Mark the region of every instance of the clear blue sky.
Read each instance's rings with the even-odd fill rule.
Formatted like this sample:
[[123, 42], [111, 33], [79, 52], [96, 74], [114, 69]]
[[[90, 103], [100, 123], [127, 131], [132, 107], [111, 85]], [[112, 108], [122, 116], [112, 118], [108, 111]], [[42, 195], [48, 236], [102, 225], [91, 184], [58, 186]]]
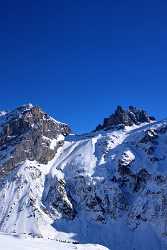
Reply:
[[11, 109], [18, 105], [30, 102], [41, 106], [57, 119], [69, 123], [75, 131], [82, 132], [92, 130], [103, 118], [111, 113], [117, 104], [124, 105], [135, 105], [144, 108], [160, 119], [167, 116], [167, 7], [167, 1], [142, 0], [138, 1], [132, 0], [128, 1], [122, 0], [59, 0], [40, 0], [19, 1], [8, 0], [1, 1], [0, 16], [1, 35], [0, 40], [0, 109]]

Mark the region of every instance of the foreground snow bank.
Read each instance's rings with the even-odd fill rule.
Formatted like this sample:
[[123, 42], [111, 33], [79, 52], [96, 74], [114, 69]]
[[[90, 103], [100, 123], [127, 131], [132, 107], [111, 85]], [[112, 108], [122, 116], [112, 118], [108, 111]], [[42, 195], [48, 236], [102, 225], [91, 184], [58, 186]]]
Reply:
[[74, 250], [72, 249], [79, 250], [107, 250], [107, 248], [99, 245], [90, 244], [86, 244], [82, 245], [80, 244], [64, 243], [58, 242], [54, 240], [34, 239], [30, 238], [28, 239], [24, 239], [17, 237], [7, 235], [3, 234], [0, 234], [0, 249], [5, 250], [50, 250]]

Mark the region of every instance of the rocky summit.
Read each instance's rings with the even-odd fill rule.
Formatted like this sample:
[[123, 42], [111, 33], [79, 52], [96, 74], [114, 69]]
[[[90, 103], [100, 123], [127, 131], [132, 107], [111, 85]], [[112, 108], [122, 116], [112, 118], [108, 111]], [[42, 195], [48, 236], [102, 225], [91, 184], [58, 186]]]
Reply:
[[97, 126], [95, 131], [97, 131], [103, 129], [110, 129], [113, 127], [118, 126], [118, 128], [120, 127], [138, 125], [145, 122], [148, 123], [149, 123], [156, 120], [155, 119], [153, 116], [149, 116], [146, 111], [142, 110], [144, 109], [139, 109], [133, 106], [129, 106], [129, 107], [127, 110], [120, 106], [117, 106], [117, 108], [113, 114], [107, 118], [105, 118], [103, 123], [101, 126], [101, 124]]
[[[167, 250], [167, 120], [157, 121], [143, 110], [131, 106], [126, 110], [119, 106], [109, 118], [105, 118], [103, 124], [98, 126], [95, 131], [82, 135], [72, 134], [69, 126], [52, 118], [38, 107], [30, 105], [24, 105], [10, 112], [0, 112], [0, 231], [12, 235], [26, 237], [54, 239], [58, 242], [69, 242], [69, 244], [88, 244], [93, 245], [94, 249], [125, 250]], [[95, 244], [100, 244], [96, 249]]]
[[62, 146], [64, 137], [70, 133], [70, 129], [67, 125], [58, 122], [42, 111], [39, 107], [28, 104], [29, 105], [24, 105], [10, 112], [1, 112], [0, 119], [0, 176], [6, 173], [14, 168], [19, 164], [27, 159], [31, 161], [36, 160], [40, 163], [44, 163], [47, 164], [55, 155], [59, 147]]

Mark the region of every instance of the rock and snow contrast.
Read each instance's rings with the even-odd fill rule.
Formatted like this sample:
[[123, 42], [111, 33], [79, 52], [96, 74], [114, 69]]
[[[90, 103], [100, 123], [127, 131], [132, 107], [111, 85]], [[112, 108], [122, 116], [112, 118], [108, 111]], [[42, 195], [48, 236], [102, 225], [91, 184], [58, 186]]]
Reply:
[[102, 250], [106, 249], [115, 250], [167, 250], [167, 120], [158, 122], [144, 111], [131, 106], [126, 110], [119, 106], [116, 111], [92, 132], [82, 135], [73, 135], [68, 125], [55, 120], [45, 113], [38, 107], [30, 105], [24, 105], [10, 112], [0, 112], [0, 119], [0, 248], [5, 249], [13, 249], [12, 244], [17, 247], [13, 250], [27, 249], [67, 249]]

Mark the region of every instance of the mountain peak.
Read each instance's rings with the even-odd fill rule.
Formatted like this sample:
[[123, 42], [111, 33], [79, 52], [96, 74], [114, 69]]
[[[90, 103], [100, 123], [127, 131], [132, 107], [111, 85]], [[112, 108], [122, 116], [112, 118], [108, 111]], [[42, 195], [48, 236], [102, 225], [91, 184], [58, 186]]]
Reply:
[[31, 103], [26, 103], [28, 104], [24, 104], [18, 107], [17, 108], [17, 109], [21, 108], [22, 109], [30, 109], [34, 107], [35, 106]]
[[149, 115], [147, 112], [142, 109], [137, 108], [133, 106], [129, 106], [128, 109], [124, 109], [122, 106], [118, 105], [114, 113], [107, 118], [104, 119], [103, 124], [101, 124], [97, 126], [95, 131], [97, 131], [103, 129], [109, 129], [113, 127], [113, 126], [117, 126], [120, 125], [124, 127], [124, 126], [128, 126], [137, 125], [144, 123], [149, 123], [155, 121], [155, 119], [154, 117]]
[[[92, 133], [81, 135], [71, 134], [70, 129], [67, 125], [56, 121], [40, 108], [32, 105], [23, 105], [0, 117], [0, 231], [20, 237], [41, 237], [58, 241], [95, 244], [96, 243], [104, 245], [109, 249], [120, 250], [139, 249], [166, 250], [167, 246], [165, 239], [167, 235], [167, 225], [166, 221], [167, 209], [167, 157], [166, 153], [167, 131], [167, 120], [153, 123], [154, 118], [148, 115], [144, 110], [131, 106], [126, 109], [118, 106], [113, 114], [105, 119], [100, 128], [105, 129], [100, 133]], [[150, 242], [143, 240], [143, 235], [150, 236]], [[128, 129], [119, 129], [123, 126], [133, 126]], [[67, 248], [71, 249], [67, 243]], [[112, 128], [113, 130], [105, 131]]]
[[[27, 159], [32, 161], [35, 160], [41, 163], [46, 164], [54, 157], [56, 153], [58, 148], [63, 144], [64, 137], [69, 134], [71, 130], [68, 125], [58, 122], [51, 117], [37, 106], [33, 106], [32, 104], [27, 104], [19, 107], [10, 112], [7, 113], [1, 117], [0, 122], [0, 159], [5, 159], [0, 162], [0, 176], [12, 169], [16, 167], [18, 163], [26, 160]], [[10, 153], [6, 150], [8, 148], [12, 149]]]

